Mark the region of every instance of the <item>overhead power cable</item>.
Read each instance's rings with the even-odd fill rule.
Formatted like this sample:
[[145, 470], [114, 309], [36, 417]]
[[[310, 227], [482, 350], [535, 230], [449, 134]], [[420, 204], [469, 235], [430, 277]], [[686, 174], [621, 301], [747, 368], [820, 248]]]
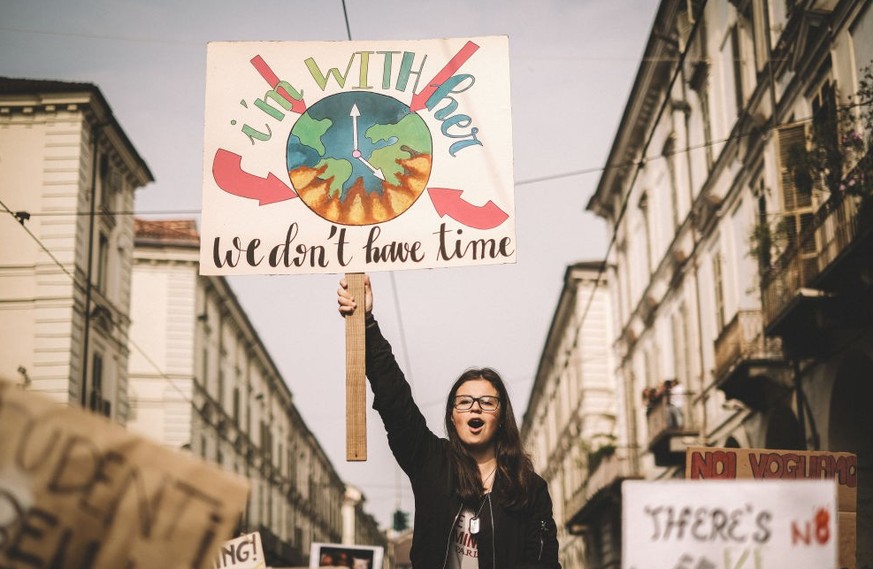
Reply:
[[[618, 230], [625, 215], [630, 201], [630, 191], [623, 198], [621, 206], [613, 223], [613, 228], [604, 258], [604, 262], [599, 266], [593, 285], [589, 290], [588, 296], [581, 314], [573, 329], [573, 339], [564, 354], [561, 371], [554, 375], [561, 376], [569, 365], [571, 358], [569, 357], [578, 345], [582, 328], [586, 321], [597, 291], [603, 281], [609, 257], [618, 237]], [[670, 92], [681, 71], [691, 39], [681, 55], [664, 92], [667, 93], [663, 98], [653, 119], [650, 124], [657, 125], [670, 100]], [[645, 155], [647, 150], [653, 139], [657, 129], [653, 126], [649, 131], [642, 147], [643, 158], [637, 161], [626, 163], [627, 168], [636, 166], [633, 172], [632, 179], [628, 187], [632, 188], [639, 173], [648, 161]], [[696, 18], [688, 37], [694, 39], [702, 18]], [[703, 13], [707, 1], [704, 0], [699, 13]]]
[[[25, 224], [20, 218], [21, 212], [12, 212], [9, 208], [6, 203], [0, 200], [0, 205], [6, 213], [10, 214], [18, 221], [22, 228], [27, 234], [65, 275], [69, 277], [74, 286], [81, 291], [85, 291], [86, 287], [51, 251]], [[181, 389], [175, 382], [174, 379], [162, 370], [151, 357], [128, 336], [126, 339], [132, 347], [142, 355], [144, 359], [152, 365], [157, 373], [164, 379], [168, 381], [172, 387], [182, 395], [185, 400], [193, 406], [193, 402]]]

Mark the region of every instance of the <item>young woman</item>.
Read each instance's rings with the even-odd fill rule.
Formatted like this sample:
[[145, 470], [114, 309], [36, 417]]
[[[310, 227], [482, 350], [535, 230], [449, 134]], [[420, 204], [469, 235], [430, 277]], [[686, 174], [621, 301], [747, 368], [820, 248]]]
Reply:
[[[557, 533], [547, 483], [534, 472], [530, 459], [523, 450], [517, 425], [505, 385], [498, 374], [489, 368], [468, 370], [459, 377], [450, 390], [445, 409], [446, 438], [440, 438], [429, 430], [395, 358], [372, 313], [373, 298], [369, 278], [365, 277], [366, 373], [374, 394], [374, 406], [383, 420], [391, 449], [398, 463], [410, 479], [415, 499], [414, 533], [410, 556], [414, 569], [559, 569]], [[344, 315], [352, 314], [357, 306], [342, 278], [338, 292], [339, 312]]]

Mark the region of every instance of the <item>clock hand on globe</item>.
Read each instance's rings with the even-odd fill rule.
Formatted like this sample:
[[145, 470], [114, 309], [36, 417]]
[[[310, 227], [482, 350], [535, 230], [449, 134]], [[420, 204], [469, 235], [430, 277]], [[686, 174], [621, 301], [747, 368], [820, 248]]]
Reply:
[[381, 169], [376, 168], [360, 155], [360, 152], [357, 152], [357, 159], [359, 160], [372, 171], [374, 176], [384, 181], [387, 180], [386, 179]]
[[358, 127], [357, 118], [360, 116], [360, 112], [356, 104], [354, 104], [350, 112], [350, 116], [352, 119], [353, 143], [353, 156], [357, 159], [360, 155], [360, 151], [358, 145]]
[[352, 156], [360, 161], [371, 170], [374, 176], [383, 181], [386, 179], [381, 169], [378, 169], [373, 166], [363, 157], [358, 145], [358, 124], [357, 120], [360, 115], [360, 112], [356, 104], [354, 104], [350, 111], [350, 116], [352, 119], [353, 143], [353, 149]]

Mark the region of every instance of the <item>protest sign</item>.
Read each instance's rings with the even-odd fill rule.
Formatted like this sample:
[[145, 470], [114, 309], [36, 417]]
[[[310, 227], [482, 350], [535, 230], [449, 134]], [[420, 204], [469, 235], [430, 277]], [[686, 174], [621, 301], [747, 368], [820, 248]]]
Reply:
[[[209, 275], [347, 273], [351, 287], [363, 290], [362, 273], [375, 271], [507, 263], [515, 262], [515, 226], [508, 46], [507, 37], [481, 37], [465, 39], [325, 42], [210, 42], [207, 54], [200, 272]], [[347, 318], [347, 460], [366, 460], [365, 385], [363, 374], [363, 313]]]
[[210, 42], [207, 52], [206, 100], [200, 269], [203, 274], [353, 273], [514, 262], [516, 251], [508, 48], [507, 37], [402, 41], [297, 42]]
[[260, 569], [266, 567], [266, 561], [259, 532], [253, 532], [225, 542], [220, 548], [217, 559], [213, 565], [213, 569]]
[[345, 567], [357, 569], [381, 569], [382, 561], [384, 554], [384, 549], [380, 546], [350, 545], [335, 543], [321, 543], [313, 542], [310, 549], [310, 569], [325, 567]]
[[808, 480], [793, 481], [711, 480], [694, 481], [671, 480], [667, 481], [625, 481], [622, 486], [622, 568], [627, 569], [758, 569], [789, 567], [796, 569], [835, 569], [837, 560], [836, 498], [834, 481]]
[[81, 568], [96, 569], [208, 569], [220, 544], [231, 535], [246, 504], [247, 481], [185, 454], [159, 446], [100, 416], [66, 406], [5, 383], [0, 384], [0, 567], [15, 569]]
[[840, 511], [856, 511], [857, 495], [857, 456], [851, 453], [837, 452], [734, 448], [699, 447], [688, 447], [686, 454], [686, 479], [742, 479], [746, 478], [763, 479], [833, 479], [837, 481], [838, 507]]
[[689, 447], [686, 452], [686, 479], [778, 479], [785, 480], [808, 479], [831, 479], [837, 482], [837, 502], [839, 541], [838, 554], [840, 568], [856, 569], [856, 523], [858, 472], [856, 454], [839, 452], [707, 447]]

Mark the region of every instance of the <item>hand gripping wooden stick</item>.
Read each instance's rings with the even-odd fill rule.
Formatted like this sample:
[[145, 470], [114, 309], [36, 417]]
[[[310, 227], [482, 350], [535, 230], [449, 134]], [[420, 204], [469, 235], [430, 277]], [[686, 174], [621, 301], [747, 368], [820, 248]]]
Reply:
[[367, 461], [366, 414], [365, 344], [365, 293], [363, 273], [348, 273], [346, 277], [349, 292], [357, 304], [357, 309], [350, 315], [346, 315], [346, 423], [347, 461]]

